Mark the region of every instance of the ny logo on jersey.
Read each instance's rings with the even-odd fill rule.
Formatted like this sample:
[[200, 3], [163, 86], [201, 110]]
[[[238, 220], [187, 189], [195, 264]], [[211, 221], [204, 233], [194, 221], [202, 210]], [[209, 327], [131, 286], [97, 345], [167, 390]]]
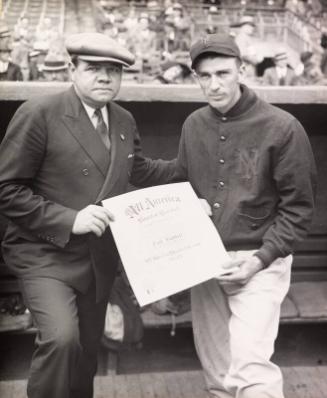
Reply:
[[259, 157], [258, 150], [253, 148], [249, 149], [241, 149], [236, 151], [236, 157], [237, 163], [236, 170], [236, 174], [240, 175], [242, 179], [251, 180], [254, 176], [258, 175], [258, 163]]

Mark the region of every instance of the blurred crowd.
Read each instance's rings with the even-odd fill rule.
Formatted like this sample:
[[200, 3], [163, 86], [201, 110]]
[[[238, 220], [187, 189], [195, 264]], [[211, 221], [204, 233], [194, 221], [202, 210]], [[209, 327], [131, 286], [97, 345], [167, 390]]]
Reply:
[[[190, 67], [188, 50], [192, 41], [200, 35], [214, 33], [223, 29], [233, 35], [241, 51], [245, 67], [244, 81], [249, 84], [262, 85], [325, 85], [327, 77], [327, 33], [322, 32], [320, 42], [322, 56], [310, 51], [303, 51], [299, 56], [299, 61], [297, 65], [290, 61], [287, 47], [280, 47], [267, 57], [257, 46], [258, 40], [258, 31], [254, 15], [239, 14], [239, 18], [231, 23], [227, 20], [226, 25], [215, 23], [221, 15], [220, 11], [223, 1], [216, 0], [202, 1], [204, 21], [199, 22], [186, 2], [179, 2], [175, 0], [147, 1], [143, 7], [138, 7], [137, 1], [125, 2], [123, 7], [121, 2], [113, 0], [93, 0], [94, 21], [95, 29], [114, 38], [136, 55], [136, 63], [124, 73], [124, 79], [141, 83], [146, 82], [154, 84], [194, 84], [194, 78]], [[19, 81], [69, 81], [68, 67], [69, 59], [64, 47], [64, 38], [50, 18], [44, 17], [41, 26], [32, 27], [27, 16], [22, 16], [12, 30], [7, 27], [4, 20], [0, 20], [0, 80]], [[295, 12], [305, 12], [302, 2], [313, 10], [312, 15], [320, 14], [315, 1], [278, 1], [279, 6], [287, 6]], [[270, 6], [274, 1], [265, 1]]]
[[64, 38], [57, 28], [52, 22], [50, 18], [45, 17], [40, 26], [32, 27], [29, 20], [26, 16], [22, 16], [17, 22], [13, 30], [9, 29], [4, 20], [0, 20], [0, 80], [15, 81], [69, 81], [68, 66], [68, 57], [64, 45]]

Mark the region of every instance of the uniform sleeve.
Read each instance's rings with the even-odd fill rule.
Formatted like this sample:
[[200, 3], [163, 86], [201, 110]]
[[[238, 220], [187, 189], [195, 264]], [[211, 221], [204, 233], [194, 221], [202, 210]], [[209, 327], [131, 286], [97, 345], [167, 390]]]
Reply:
[[42, 165], [43, 158], [46, 150], [47, 136], [46, 127], [39, 110], [29, 104], [25, 103], [18, 110], [10, 123], [6, 134], [0, 147], [0, 212], [6, 217], [24, 230], [39, 238], [50, 242], [60, 247], [64, 247], [69, 240], [72, 228], [77, 212], [53, 202], [35, 193], [33, 189], [33, 181]]
[[293, 252], [295, 244], [303, 240], [306, 236], [311, 223], [314, 209], [314, 203], [317, 181], [317, 176], [314, 158], [308, 137], [300, 123], [294, 118], [289, 129], [280, 143], [278, 153], [275, 154], [274, 169], [273, 174], [280, 198], [277, 210], [277, 215], [272, 225], [266, 232], [263, 237], [263, 245], [256, 254], [263, 262], [266, 267], [278, 257], [284, 257]]
[[183, 126], [180, 140], [179, 145], [178, 155], [177, 156], [175, 170], [173, 177], [173, 182], [180, 182], [187, 181], [188, 179], [188, 165], [187, 156], [186, 139], [185, 139], [187, 128], [187, 123], [185, 122]]
[[146, 187], [155, 185], [166, 184], [171, 183], [175, 172], [176, 160], [164, 160], [160, 159], [154, 160], [143, 156], [140, 137], [135, 124], [134, 135], [134, 160], [133, 167], [130, 180], [131, 184], [137, 187]]

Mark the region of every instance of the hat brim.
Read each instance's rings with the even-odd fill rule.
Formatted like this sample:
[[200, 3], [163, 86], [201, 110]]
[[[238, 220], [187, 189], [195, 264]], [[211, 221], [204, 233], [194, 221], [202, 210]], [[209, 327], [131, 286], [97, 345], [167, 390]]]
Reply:
[[35, 50], [33, 51], [32, 51], [27, 55], [31, 58], [38, 56], [42, 54], [41, 51]]
[[63, 71], [68, 69], [68, 65], [63, 65], [65, 66], [41, 66], [41, 70], [45, 72], [49, 71], [50, 72], [59, 71]]
[[253, 22], [248, 21], [250, 22], [245, 21], [247, 22], [242, 22], [234, 23], [229, 26], [234, 27], [240, 27], [244, 25], [250, 25], [254, 27], [256, 27], [256, 24]]
[[217, 57], [221, 56], [224, 57], [237, 58], [241, 60], [241, 55], [237, 55], [227, 50], [221, 49], [218, 51], [214, 49], [210, 48], [207, 48], [197, 54], [195, 58], [193, 60], [191, 64], [191, 69], [194, 69], [194, 67], [197, 62], [199, 57], [204, 54], [208, 53], [217, 55]]
[[95, 62], [110, 62], [128, 67], [132, 65], [128, 63], [120, 59], [119, 59], [112, 57], [106, 57], [87, 55], [82, 55], [78, 54], [77, 57], [82, 60], [86, 61]]

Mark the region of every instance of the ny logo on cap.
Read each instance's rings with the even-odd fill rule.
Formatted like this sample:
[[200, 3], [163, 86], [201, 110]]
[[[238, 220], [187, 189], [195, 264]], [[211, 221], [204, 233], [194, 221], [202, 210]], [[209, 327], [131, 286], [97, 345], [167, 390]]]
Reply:
[[202, 43], [205, 48], [209, 47], [210, 46], [209, 41], [209, 40], [208, 36], [202, 38]]

